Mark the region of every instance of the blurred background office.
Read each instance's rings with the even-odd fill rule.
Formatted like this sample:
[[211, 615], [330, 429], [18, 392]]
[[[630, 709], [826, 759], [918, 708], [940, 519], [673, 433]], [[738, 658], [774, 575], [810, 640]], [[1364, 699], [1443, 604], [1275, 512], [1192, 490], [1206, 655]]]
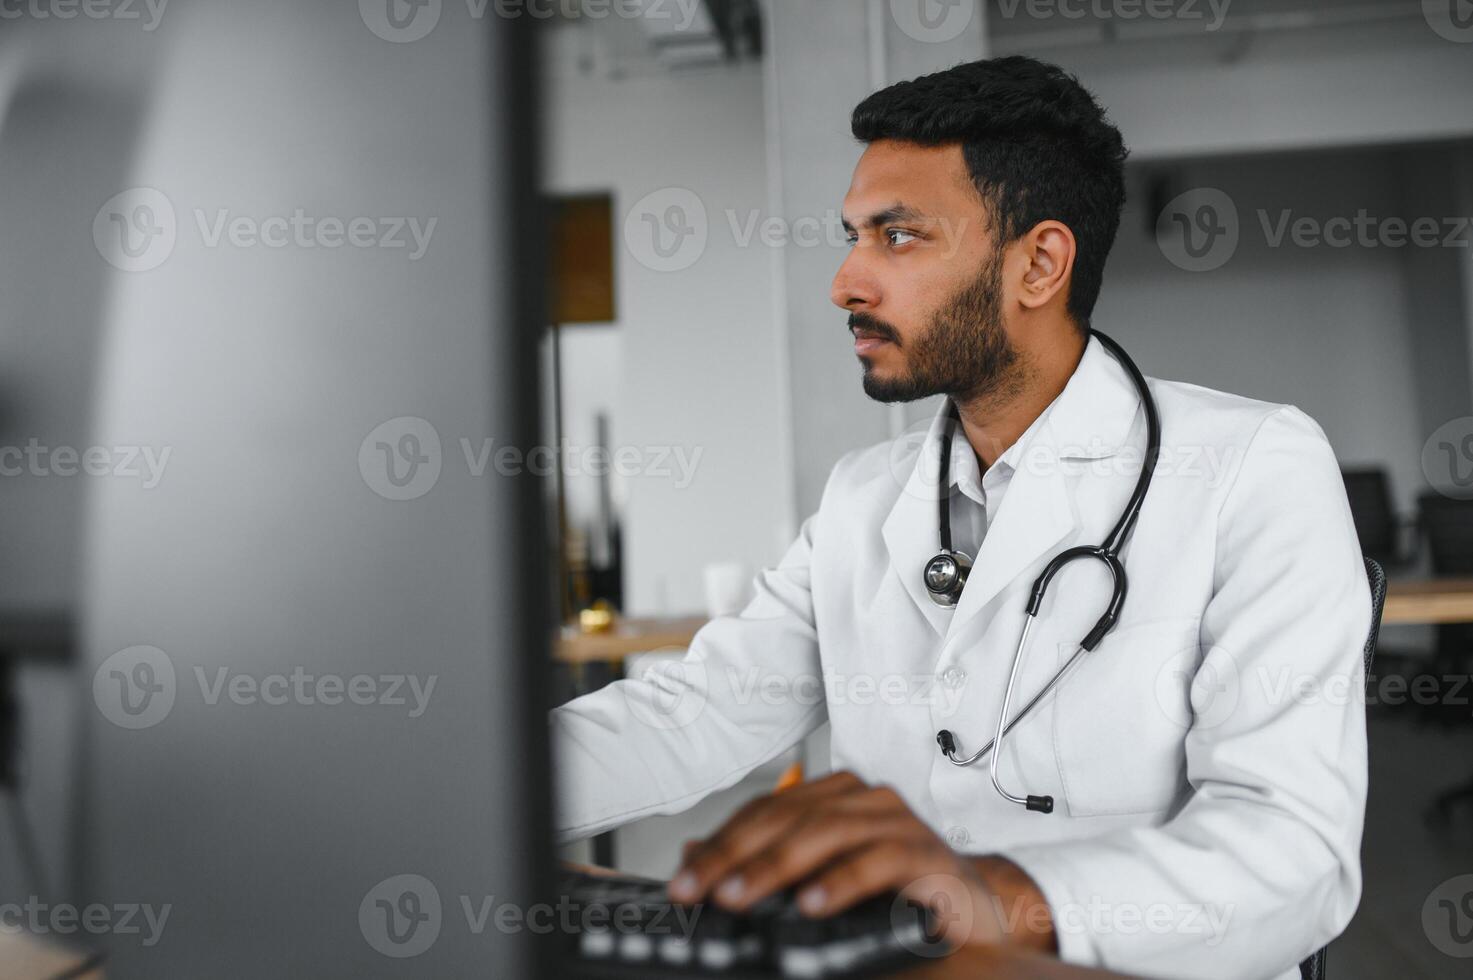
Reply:
[[[827, 292], [846, 245], [837, 214], [859, 149], [848, 133], [849, 110], [876, 87], [978, 57], [1023, 53], [1064, 65], [1102, 100], [1131, 148], [1127, 206], [1094, 319], [1152, 374], [1299, 406], [1320, 422], [1340, 458], [1363, 546], [1394, 578], [1369, 697], [1372, 763], [1361, 910], [1330, 956], [1336, 977], [1461, 977], [1473, 943], [1473, 207], [1473, 7], [1464, 0], [534, 0], [521, 4], [377, 2], [196, 14], [162, 3], [68, 17], [42, 0], [0, 23], [0, 785], [0, 904], [41, 891], [75, 903], [138, 872], [117, 854], [120, 838], [178, 857], [131, 900], [171, 894], [171, 873], [211, 859], [214, 836], [181, 851], [164, 844], [234, 816], [242, 789], [176, 745], [170, 758], [194, 778], [154, 785], [199, 801], [161, 818], [123, 788], [140, 778], [92, 694], [105, 658], [136, 645], [198, 649], [222, 625], [241, 639], [198, 660], [259, 673], [294, 666], [274, 645], [316, 650], [397, 642], [402, 650], [494, 643], [472, 619], [447, 620], [496, 579], [457, 543], [506, 540], [475, 504], [497, 476], [536, 476], [547, 549], [528, 560], [560, 626], [532, 667], [562, 699], [679, 653], [701, 621], [741, 608], [752, 573], [780, 556], [845, 451], [922, 432], [936, 405], [881, 406], [863, 397], [844, 319]], [[686, 814], [647, 819], [565, 853], [659, 876], [673, 871], [681, 840], [709, 831], [743, 800], [826, 765], [824, 734]], [[289, 805], [271, 795], [278, 780], [323, 781], [321, 759], [284, 772], [229, 756], [231, 742], [288, 755], [309, 732], [346, 756], [396, 745], [395, 729], [291, 728], [293, 743], [271, 741], [269, 717], [235, 729], [204, 714], [187, 730], [256, 781], [267, 825], [332, 811], [331, 792]], [[226, 272], [208, 242], [231, 219], [297, 209], [344, 219], [372, 215], [379, 248], [255, 250]], [[485, 231], [454, 219], [502, 194], [499, 106], [536, 127], [538, 228]], [[535, 344], [541, 451], [484, 421], [484, 396], [530, 381], [466, 324], [494, 320]], [[160, 269], [103, 245], [112, 213], [150, 229], [161, 205], [136, 189], [165, 186], [179, 208], [177, 255]], [[373, 487], [359, 442], [435, 459], [435, 510], [383, 510], [416, 494], [412, 479]], [[498, 255], [547, 246], [543, 310], [498, 308]], [[531, 30], [537, 58], [512, 85], [479, 29], [500, 18]], [[496, 684], [526, 667], [503, 645], [495, 657], [440, 663], [440, 673]], [[215, 873], [241, 874], [271, 837], [233, 824], [241, 853]], [[429, 738], [474, 767], [474, 749], [450, 722]], [[195, 609], [162, 633], [149, 616], [156, 606]], [[411, 865], [451, 874], [450, 846]], [[335, 598], [358, 587], [349, 639]], [[116, 937], [79, 936], [72, 946], [116, 949]]]

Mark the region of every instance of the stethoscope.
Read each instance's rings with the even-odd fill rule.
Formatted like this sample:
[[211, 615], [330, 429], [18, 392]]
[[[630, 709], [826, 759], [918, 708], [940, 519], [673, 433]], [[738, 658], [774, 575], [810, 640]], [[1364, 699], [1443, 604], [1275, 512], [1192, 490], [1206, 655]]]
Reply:
[[[1127, 578], [1118, 554], [1134, 527], [1152, 478], [1160, 449], [1160, 427], [1157, 407], [1140, 370], [1120, 345], [1096, 329], [1089, 332], [1125, 367], [1141, 397], [1147, 425], [1146, 450], [1137, 484], [1118, 520], [1102, 545], [1071, 547], [1052, 558], [1033, 583], [1021, 632], [1013, 657], [994, 738], [970, 756], [959, 758], [954, 733], [944, 729], [937, 733], [937, 741], [947, 759], [957, 766], [969, 766], [991, 751], [990, 772], [993, 787], [1003, 798], [1035, 812], [1052, 813], [1055, 802], [1051, 796], [1013, 795], [999, 781], [998, 764], [1003, 739], [1054, 688], [1085, 652], [1092, 651], [1116, 624], [1127, 593]], [[1112, 595], [1103, 614], [1080, 643], [1078, 649], [1011, 721], [1007, 721], [1013, 692], [1029, 634], [1052, 578], [1067, 564], [1084, 557], [1105, 563], [1113, 579]], [[939, 467], [939, 520], [941, 551], [925, 565], [924, 583], [932, 599], [941, 606], [956, 607], [973, 564], [972, 558], [951, 548], [949, 493], [947, 489], [952, 438], [958, 419], [954, 405], [942, 437]]]

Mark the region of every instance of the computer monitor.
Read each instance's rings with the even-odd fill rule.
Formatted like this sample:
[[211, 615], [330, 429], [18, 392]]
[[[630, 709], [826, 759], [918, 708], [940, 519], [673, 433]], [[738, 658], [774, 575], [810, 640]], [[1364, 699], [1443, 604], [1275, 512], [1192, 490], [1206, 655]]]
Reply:
[[537, 438], [536, 355], [542, 277], [534, 190], [531, 20], [468, 13], [464, 5], [368, 3], [352, 4], [206, 4], [179, 11], [154, 39], [147, 121], [127, 183], [100, 208], [92, 231], [110, 279], [100, 362], [95, 442], [163, 462], [155, 482], [120, 477], [93, 481], [85, 539], [84, 651], [88, 720], [81, 780], [79, 910], [96, 906], [101, 932], [79, 929], [61, 938], [106, 949], [108, 977], [408, 976], [543, 976], [537, 931], [526, 920], [550, 861], [545, 713], [541, 685], [550, 640], [540, 485], [526, 468], [477, 465], [484, 440], [528, 450]]

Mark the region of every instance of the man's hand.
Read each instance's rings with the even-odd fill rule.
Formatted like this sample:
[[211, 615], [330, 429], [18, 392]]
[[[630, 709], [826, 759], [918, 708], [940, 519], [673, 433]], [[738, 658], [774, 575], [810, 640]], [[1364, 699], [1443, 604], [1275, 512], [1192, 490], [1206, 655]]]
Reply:
[[851, 773], [844, 772], [748, 803], [708, 840], [687, 843], [681, 869], [668, 888], [674, 901], [693, 904], [709, 896], [721, 907], [743, 912], [770, 895], [796, 886], [800, 911], [811, 917], [831, 916], [877, 894], [896, 893], [931, 908], [951, 945], [1012, 942], [1050, 951], [1055, 945], [1047, 904], [1029, 877], [1012, 863], [997, 857], [970, 858], [957, 854], [914, 815], [892, 788], [868, 786]]

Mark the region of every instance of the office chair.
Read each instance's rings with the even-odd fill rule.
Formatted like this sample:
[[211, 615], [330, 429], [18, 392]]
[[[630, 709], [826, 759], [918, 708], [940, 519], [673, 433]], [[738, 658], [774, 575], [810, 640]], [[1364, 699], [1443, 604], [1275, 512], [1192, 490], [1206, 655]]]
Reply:
[[1457, 499], [1435, 491], [1422, 494], [1418, 500], [1418, 518], [1421, 530], [1426, 536], [1433, 572], [1438, 575], [1473, 575], [1473, 500]]
[[1363, 554], [1375, 560], [1383, 569], [1399, 567], [1410, 563], [1416, 556], [1415, 522], [1400, 519], [1395, 512], [1388, 473], [1383, 466], [1342, 470], [1342, 477], [1354, 524]]
[[[1387, 588], [1386, 574], [1376, 560], [1368, 556], [1363, 559], [1371, 591], [1372, 615], [1369, 630], [1363, 649], [1363, 663], [1365, 676], [1369, 677], [1375, 652]], [[1323, 947], [1300, 964], [1301, 980], [1325, 980], [1327, 947]]]
[[[1431, 491], [1419, 497], [1419, 523], [1427, 541], [1433, 574], [1440, 576], [1473, 576], [1473, 500], [1456, 499]], [[1436, 626], [1436, 645], [1432, 673], [1442, 683], [1454, 678], [1467, 677], [1473, 664], [1473, 623], [1449, 623]], [[1473, 799], [1473, 778], [1439, 794], [1427, 815], [1432, 818], [1449, 819], [1453, 808], [1460, 800]], [[1466, 708], [1454, 699], [1438, 697], [1434, 704], [1424, 706], [1438, 720], [1448, 724], [1467, 724]]]

